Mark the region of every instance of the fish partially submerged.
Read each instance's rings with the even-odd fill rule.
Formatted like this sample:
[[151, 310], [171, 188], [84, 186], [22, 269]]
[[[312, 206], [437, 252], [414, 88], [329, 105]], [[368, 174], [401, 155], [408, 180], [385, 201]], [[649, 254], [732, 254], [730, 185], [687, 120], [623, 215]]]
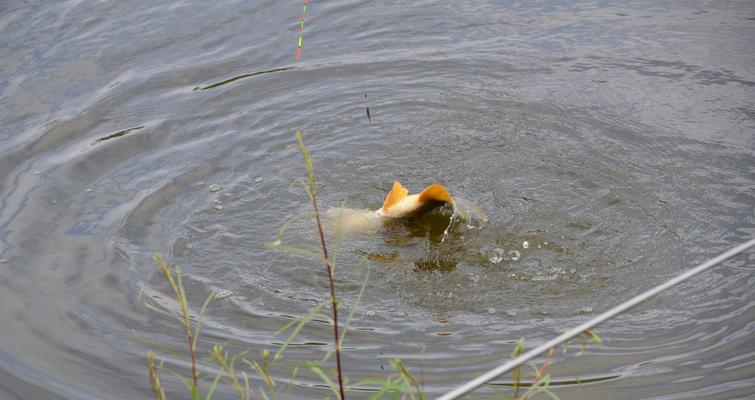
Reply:
[[397, 220], [420, 216], [445, 205], [450, 205], [453, 211], [451, 218], [456, 217], [460, 220], [469, 223], [487, 223], [487, 216], [478, 206], [467, 200], [452, 197], [446, 187], [436, 182], [417, 194], [411, 194], [396, 180], [391, 190], [386, 197], [381, 207], [376, 210], [360, 210], [340, 208], [328, 210], [327, 215], [331, 220], [336, 219], [344, 231], [356, 233], [370, 233], [378, 231], [385, 223], [390, 223]]
[[421, 214], [444, 204], [453, 204], [454, 202], [448, 191], [443, 185], [436, 183], [429, 186], [418, 194], [409, 195], [408, 190], [401, 185], [397, 180], [393, 185], [392, 189], [386, 197], [381, 208], [375, 211], [378, 216], [384, 218], [401, 218]]

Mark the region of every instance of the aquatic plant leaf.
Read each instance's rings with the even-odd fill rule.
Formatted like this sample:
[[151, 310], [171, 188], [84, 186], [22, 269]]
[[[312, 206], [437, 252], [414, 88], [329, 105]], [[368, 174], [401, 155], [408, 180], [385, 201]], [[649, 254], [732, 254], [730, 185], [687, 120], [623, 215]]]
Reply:
[[[274, 360], [278, 360], [282, 357], [282, 353], [288, 348], [290, 344], [293, 340], [299, 333], [304, 326], [322, 307], [328, 303], [327, 301], [323, 301], [317, 305], [307, 313], [303, 315], [299, 322], [275, 354], [273, 358]], [[275, 335], [279, 334], [286, 330], [296, 322], [296, 319], [276, 332]]]
[[200, 310], [200, 313], [197, 319], [195, 330], [193, 338], [193, 348], [196, 349], [196, 345], [200, 335], [200, 330], [207, 306], [217, 295], [217, 291], [215, 290], [208, 295]]
[[327, 386], [332, 390], [336, 397], [336, 399], [340, 399], [339, 388], [327, 375], [324, 371], [324, 368], [312, 362], [305, 362], [305, 366], [320, 377]]
[[218, 383], [222, 376], [222, 374], [218, 373], [215, 377], [206, 394], [205, 399], [206, 400], [211, 400]]

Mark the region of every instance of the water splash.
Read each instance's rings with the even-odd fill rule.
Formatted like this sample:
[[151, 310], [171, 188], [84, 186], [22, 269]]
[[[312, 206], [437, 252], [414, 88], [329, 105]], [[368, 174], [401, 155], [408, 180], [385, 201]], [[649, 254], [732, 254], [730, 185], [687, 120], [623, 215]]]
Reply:
[[450, 229], [458, 224], [463, 223], [467, 230], [480, 229], [486, 225], [489, 220], [487, 215], [479, 206], [472, 202], [463, 198], [455, 197], [453, 203], [453, 211], [449, 221], [448, 225], [444, 231], [441, 241], [443, 243], [448, 236]]

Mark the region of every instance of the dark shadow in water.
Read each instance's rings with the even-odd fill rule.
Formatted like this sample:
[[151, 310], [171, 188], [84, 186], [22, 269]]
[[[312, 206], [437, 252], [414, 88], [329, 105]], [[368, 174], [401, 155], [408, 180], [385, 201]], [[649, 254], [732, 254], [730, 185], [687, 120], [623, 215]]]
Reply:
[[192, 90], [206, 90], [214, 88], [242, 79], [254, 76], [270, 73], [289, 70], [295, 67], [283, 67], [279, 68], [267, 70], [244, 74], [234, 77], [202, 87], [197, 86]]
[[[564, 386], [579, 385], [591, 383], [594, 383], [616, 379], [621, 377], [621, 375], [611, 375], [607, 376], [599, 376], [582, 379], [564, 380], [550, 380], [550, 386]], [[369, 393], [372, 392], [377, 392], [379, 389], [361, 386], [356, 386], [354, 387], [350, 387], [350, 390]], [[490, 382], [485, 385], [497, 387], [514, 387], [514, 382]], [[522, 382], [518, 385], [522, 388], [529, 388], [532, 383], [530, 382]]]
[[[464, 250], [464, 244], [458, 232], [453, 227], [449, 228], [453, 211], [450, 207], [442, 207], [418, 216], [399, 219], [386, 223], [383, 238], [386, 244], [400, 246], [410, 243], [416, 238], [425, 238], [428, 242], [427, 251], [421, 257], [409, 260], [414, 263], [416, 271], [430, 272], [432, 271], [451, 272], [463, 258]], [[403, 257], [397, 252], [389, 253], [372, 253], [367, 256], [373, 261], [393, 264]]]
[[[559, 380], [551, 379], [550, 386], [564, 386], [579, 385], [607, 381], [619, 378], [622, 376], [620, 375], [609, 375], [605, 376], [598, 376], [587, 378], [574, 379], [564, 380]], [[513, 382], [490, 382], [486, 385], [494, 386], [505, 387], [513, 387], [515, 386]], [[522, 382], [518, 385], [523, 388], [527, 388], [531, 386], [532, 382]]]
[[139, 130], [144, 128], [144, 126], [137, 126], [139, 127], [134, 127], [119, 131], [104, 137], [96, 139], [95, 142], [96, 143], [116, 138], [121, 137], [133, 131]]

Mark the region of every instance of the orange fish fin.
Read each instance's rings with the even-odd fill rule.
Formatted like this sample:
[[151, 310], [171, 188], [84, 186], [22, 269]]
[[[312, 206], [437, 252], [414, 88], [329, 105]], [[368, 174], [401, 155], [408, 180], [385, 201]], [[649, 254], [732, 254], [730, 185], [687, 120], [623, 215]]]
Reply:
[[420, 193], [419, 198], [419, 202], [424, 202], [433, 201], [447, 203], [452, 203], [453, 201], [447, 189], [443, 185], [435, 183], [429, 186]]
[[384, 210], [388, 210], [392, 206], [396, 204], [405, 199], [408, 195], [408, 190], [401, 185], [398, 181], [395, 181], [391, 190], [385, 199], [382, 208]]

